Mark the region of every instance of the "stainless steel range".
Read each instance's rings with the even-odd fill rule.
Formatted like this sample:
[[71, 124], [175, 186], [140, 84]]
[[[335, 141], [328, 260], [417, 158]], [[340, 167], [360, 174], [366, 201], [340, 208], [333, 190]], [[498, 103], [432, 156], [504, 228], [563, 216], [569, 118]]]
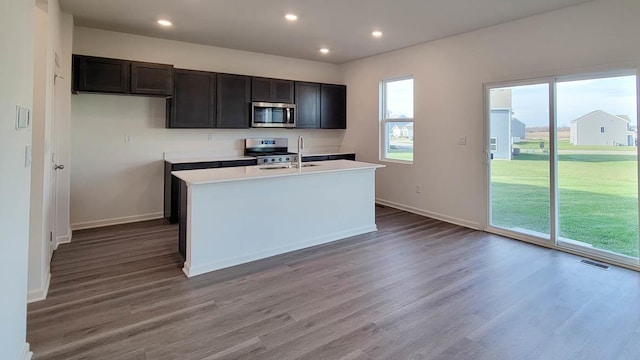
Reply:
[[292, 163], [297, 161], [297, 154], [288, 151], [288, 138], [259, 138], [257, 139], [245, 139], [245, 155], [256, 157], [258, 161], [258, 164], [271, 164]]

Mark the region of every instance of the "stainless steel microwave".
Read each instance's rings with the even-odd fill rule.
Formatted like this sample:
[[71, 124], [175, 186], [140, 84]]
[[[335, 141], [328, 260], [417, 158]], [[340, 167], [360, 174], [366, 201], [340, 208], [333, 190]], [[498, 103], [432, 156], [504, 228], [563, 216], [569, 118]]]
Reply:
[[296, 125], [295, 108], [295, 104], [294, 104], [259, 102], [252, 102], [252, 118], [251, 127], [258, 127], [289, 128], [294, 128]]

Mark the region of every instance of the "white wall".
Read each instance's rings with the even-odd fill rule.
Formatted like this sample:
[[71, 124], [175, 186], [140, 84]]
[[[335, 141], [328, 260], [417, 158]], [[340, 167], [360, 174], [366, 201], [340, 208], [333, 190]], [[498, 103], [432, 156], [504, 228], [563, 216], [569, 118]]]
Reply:
[[[242, 152], [242, 139], [248, 137], [271, 136], [290, 137], [290, 144], [300, 133], [306, 137], [306, 145], [310, 147], [340, 146], [344, 130], [279, 130], [257, 129], [247, 130], [187, 129], [165, 129], [165, 99], [141, 97], [82, 94], [72, 96], [71, 137], [71, 223], [74, 228], [97, 226], [114, 223], [162, 217], [163, 207], [163, 152]], [[340, 67], [335, 65], [152, 38], [79, 27], [75, 27], [73, 49], [76, 54], [91, 55], [171, 64], [180, 68], [332, 83], [341, 83]], [[125, 135], [131, 136], [133, 141], [129, 144], [124, 143]], [[213, 142], [207, 141], [210, 133], [214, 136]]]
[[0, 254], [0, 285], [2, 292], [0, 299], [0, 353], [4, 359], [20, 359], [26, 346], [27, 259], [28, 255], [30, 168], [25, 167], [25, 146], [31, 144], [31, 130], [15, 130], [16, 104], [32, 109], [33, 39], [34, 5], [33, 1], [15, 0], [3, 0], [0, 4], [0, 21], [3, 30], [0, 34], [0, 65], [0, 130], [0, 164], [3, 173], [0, 189], [0, 221], [2, 250]]
[[[640, 62], [640, 48], [637, 37], [640, 32], [640, 2], [636, 0], [601, 0], [548, 13], [349, 63], [344, 66], [345, 80], [349, 90], [348, 107], [348, 129], [344, 139], [345, 145], [356, 146], [360, 160], [378, 162], [379, 110], [379, 80], [404, 75], [414, 75], [415, 123], [415, 158], [413, 166], [389, 163], [377, 173], [377, 196], [380, 200], [421, 213], [472, 227], [483, 228], [486, 216], [485, 193], [483, 115], [483, 83], [619, 67]], [[458, 145], [458, 137], [467, 137], [467, 146]], [[422, 186], [421, 194], [414, 192], [418, 184]]]

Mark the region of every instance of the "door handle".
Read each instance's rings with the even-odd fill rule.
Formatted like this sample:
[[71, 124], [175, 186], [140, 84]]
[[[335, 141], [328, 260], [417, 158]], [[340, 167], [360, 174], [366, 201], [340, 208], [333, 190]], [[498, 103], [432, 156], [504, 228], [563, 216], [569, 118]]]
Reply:
[[64, 169], [64, 165], [55, 165], [54, 168], [54, 170], [62, 170]]

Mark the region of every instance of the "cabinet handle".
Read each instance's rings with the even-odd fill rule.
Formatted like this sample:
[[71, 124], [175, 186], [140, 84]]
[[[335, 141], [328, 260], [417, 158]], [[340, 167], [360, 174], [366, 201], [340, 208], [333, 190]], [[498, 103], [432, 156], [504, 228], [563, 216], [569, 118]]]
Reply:
[[54, 170], [62, 170], [64, 169], [64, 165], [55, 165], [54, 168]]

